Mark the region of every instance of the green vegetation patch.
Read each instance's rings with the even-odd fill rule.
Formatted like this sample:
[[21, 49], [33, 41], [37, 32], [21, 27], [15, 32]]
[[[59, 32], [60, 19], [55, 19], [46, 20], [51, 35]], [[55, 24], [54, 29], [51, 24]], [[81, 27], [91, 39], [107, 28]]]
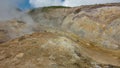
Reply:
[[61, 6], [50, 6], [48, 7], [44, 7], [42, 8], [42, 12], [46, 12], [50, 10], [51, 9], [63, 8], [69, 8], [71, 7]]

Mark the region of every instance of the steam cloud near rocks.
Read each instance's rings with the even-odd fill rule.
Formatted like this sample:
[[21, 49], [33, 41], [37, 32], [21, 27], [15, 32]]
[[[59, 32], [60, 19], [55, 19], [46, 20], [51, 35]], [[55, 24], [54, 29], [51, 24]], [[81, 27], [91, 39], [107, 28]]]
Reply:
[[33, 21], [31, 17], [26, 13], [24, 11], [20, 11], [18, 8], [18, 4], [22, 3], [26, 0], [0, 0], [0, 21], [5, 21], [13, 19], [20, 19], [28, 23], [29, 21], [29, 24], [33, 23]]
[[[21, 36], [25, 34], [32, 33], [33, 32], [32, 28], [34, 27], [34, 22], [31, 16], [27, 14], [27, 11], [20, 11], [18, 8], [18, 4], [22, 3], [26, 0], [0, 0], [0, 23], [4, 24], [8, 22], [11, 23], [8, 21], [13, 21], [11, 20], [15, 21], [13, 20], [17, 21], [21, 21], [25, 23], [26, 27], [22, 28], [15, 29], [13, 26], [11, 26], [8, 24], [10, 26], [9, 29], [7, 29], [9, 37], [12, 38], [12, 39], [17, 37], [18, 35]], [[15, 34], [17, 33], [15, 33], [11, 31], [16, 31], [20, 33]], [[14, 24], [10, 24], [13, 25], [20, 26], [18, 23], [18, 25]], [[8, 28], [5, 26], [4, 26], [4, 27]], [[22, 30], [19, 30], [20, 29]]]
[[0, 0], [0, 21], [9, 20], [16, 17], [20, 16], [22, 13], [16, 9], [17, 7], [17, 3], [19, 3], [23, 1], [21, 0], [22, 1], [18, 0]]

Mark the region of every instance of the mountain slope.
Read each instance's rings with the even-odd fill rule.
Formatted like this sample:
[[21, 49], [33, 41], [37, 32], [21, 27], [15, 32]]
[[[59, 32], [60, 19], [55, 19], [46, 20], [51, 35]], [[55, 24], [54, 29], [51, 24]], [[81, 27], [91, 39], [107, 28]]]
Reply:
[[[1, 22], [0, 25], [0, 67], [5, 68], [120, 68], [120, 11], [120, 3], [116, 3], [114, 4], [90, 5], [77, 7], [73, 8], [68, 7], [56, 6], [41, 8], [34, 9], [30, 11], [27, 14], [31, 15], [30, 19], [24, 18], [31, 21], [27, 22], [23, 21], [20, 19], [16, 19], [9, 21]], [[28, 22], [32, 21], [31, 18], [32, 17], [34, 21], [35, 22], [31, 24]]]

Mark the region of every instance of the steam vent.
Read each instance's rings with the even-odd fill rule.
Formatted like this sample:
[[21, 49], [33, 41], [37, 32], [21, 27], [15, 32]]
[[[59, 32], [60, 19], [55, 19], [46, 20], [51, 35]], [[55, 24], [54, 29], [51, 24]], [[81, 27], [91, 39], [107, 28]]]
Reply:
[[120, 3], [113, 3], [111, 4], [90, 5], [85, 6], [75, 7], [71, 7], [55, 6], [40, 8], [33, 9], [29, 11], [22, 15], [21, 16], [21, 17], [5, 21], [0, 21], [0, 68], [120, 68]]

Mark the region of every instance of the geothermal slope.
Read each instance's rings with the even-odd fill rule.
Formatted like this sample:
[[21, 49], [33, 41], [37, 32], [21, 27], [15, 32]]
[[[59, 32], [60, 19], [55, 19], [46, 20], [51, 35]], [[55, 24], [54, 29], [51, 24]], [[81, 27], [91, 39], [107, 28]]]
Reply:
[[117, 3], [113, 4], [93, 5], [91, 5], [72, 8], [68, 7], [56, 6], [41, 8], [31, 10], [26, 14], [29, 14], [32, 18], [34, 22], [34, 23], [30, 24], [25, 22], [25, 21], [16, 19], [9, 21], [5, 21], [2, 23], [0, 23], [0, 68], [120, 68], [120, 3]]

